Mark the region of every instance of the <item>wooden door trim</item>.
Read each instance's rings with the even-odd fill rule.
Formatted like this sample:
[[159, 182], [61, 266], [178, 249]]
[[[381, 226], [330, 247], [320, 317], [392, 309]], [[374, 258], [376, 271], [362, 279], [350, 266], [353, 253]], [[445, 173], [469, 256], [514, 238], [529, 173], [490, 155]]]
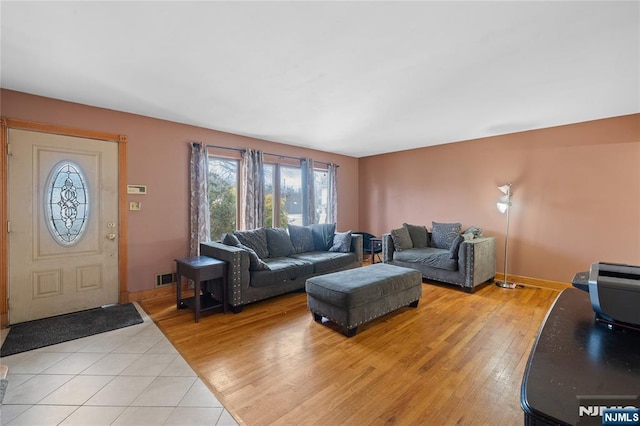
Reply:
[[8, 234], [7, 230], [8, 212], [7, 206], [8, 198], [8, 170], [7, 157], [8, 129], [26, 130], [91, 139], [107, 142], [114, 142], [118, 144], [118, 197], [119, 241], [118, 245], [119, 295], [120, 304], [128, 301], [127, 270], [127, 216], [126, 181], [127, 175], [126, 170], [127, 136], [104, 132], [87, 130], [2, 117], [0, 120], [1, 124], [0, 147], [0, 187], [1, 191], [0, 224], [2, 228], [0, 234], [0, 296], [0, 327], [5, 328], [8, 324]]

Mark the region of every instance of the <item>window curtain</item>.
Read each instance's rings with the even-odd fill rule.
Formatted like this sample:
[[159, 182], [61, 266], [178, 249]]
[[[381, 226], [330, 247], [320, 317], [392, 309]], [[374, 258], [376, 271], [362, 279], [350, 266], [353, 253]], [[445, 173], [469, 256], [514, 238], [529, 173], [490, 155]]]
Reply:
[[258, 228], [264, 226], [265, 217], [264, 196], [264, 175], [263, 152], [258, 150], [247, 149], [242, 152], [241, 179], [241, 205], [242, 207], [241, 228], [246, 230]]
[[331, 163], [328, 166], [328, 202], [327, 223], [337, 223], [337, 173], [338, 165]]
[[307, 158], [301, 160], [302, 192], [302, 205], [303, 209], [302, 214], [303, 225], [309, 225], [315, 223], [315, 204], [314, 181], [314, 164], [313, 159]]
[[207, 149], [205, 145], [201, 143], [192, 143], [190, 161], [190, 256], [195, 256], [199, 255], [199, 246], [201, 242], [206, 242], [210, 240], [210, 220], [207, 179], [208, 169]]

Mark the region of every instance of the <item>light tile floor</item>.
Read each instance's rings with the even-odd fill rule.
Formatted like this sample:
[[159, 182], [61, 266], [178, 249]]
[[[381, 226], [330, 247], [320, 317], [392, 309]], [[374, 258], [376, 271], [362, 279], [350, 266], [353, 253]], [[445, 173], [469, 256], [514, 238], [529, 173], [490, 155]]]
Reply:
[[[8, 366], [8, 386], [0, 413], [0, 425], [180, 425], [236, 425], [235, 420], [204, 384], [143, 310], [135, 304], [145, 322], [137, 325], [2, 358], [0, 362]], [[1, 336], [3, 342], [9, 330], [3, 328]]]

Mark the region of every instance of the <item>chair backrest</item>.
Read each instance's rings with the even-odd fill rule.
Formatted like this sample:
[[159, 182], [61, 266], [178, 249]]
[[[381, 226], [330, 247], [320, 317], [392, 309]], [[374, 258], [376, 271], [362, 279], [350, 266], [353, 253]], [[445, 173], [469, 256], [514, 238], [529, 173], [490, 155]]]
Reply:
[[[376, 236], [370, 233], [364, 232], [352, 232], [356, 234], [361, 234], [363, 237], [363, 249], [366, 253], [371, 251], [371, 239], [373, 238], [377, 238]], [[382, 248], [381, 244], [376, 244], [375, 248], [374, 246], [374, 251], [376, 251], [380, 250], [380, 252]]]

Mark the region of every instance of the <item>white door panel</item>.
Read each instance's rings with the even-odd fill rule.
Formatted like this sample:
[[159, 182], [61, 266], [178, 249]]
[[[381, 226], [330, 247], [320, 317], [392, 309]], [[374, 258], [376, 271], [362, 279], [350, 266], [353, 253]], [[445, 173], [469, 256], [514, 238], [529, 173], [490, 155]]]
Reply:
[[118, 214], [118, 147], [116, 143], [39, 132], [9, 129], [11, 152], [8, 169], [9, 197], [9, 320], [11, 324], [95, 307], [118, 302], [118, 244], [117, 240]]

